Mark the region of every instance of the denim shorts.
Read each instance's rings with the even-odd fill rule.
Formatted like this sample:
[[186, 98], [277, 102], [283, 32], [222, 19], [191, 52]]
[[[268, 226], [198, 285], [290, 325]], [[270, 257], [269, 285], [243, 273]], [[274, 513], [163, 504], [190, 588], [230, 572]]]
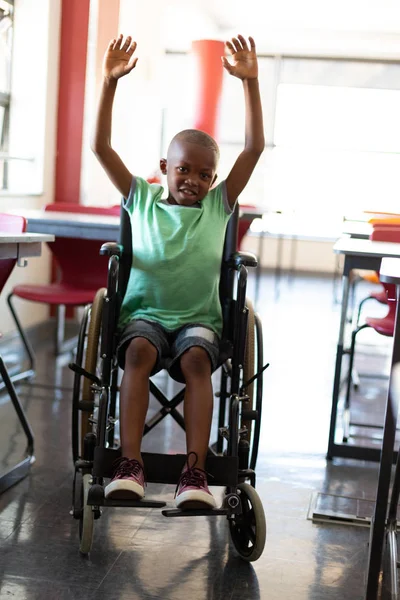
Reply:
[[147, 339], [157, 350], [158, 355], [156, 363], [151, 374], [152, 376], [163, 369], [167, 369], [172, 378], [180, 382], [185, 382], [180, 366], [180, 359], [183, 353], [192, 347], [197, 346], [206, 350], [211, 361], [212, 372], [217, 369], [219, 354], [219, 337], [209, 328], [199, 324], [190, 324], [173, 331], [167, 330], [157, 322], [141, 319], [137, 319], [129, 322], [121, 332], [117, 349], [117, 357], [119, 366], [124, 370], [125, 362], [125, 352], [132, 339], [139, 337]]

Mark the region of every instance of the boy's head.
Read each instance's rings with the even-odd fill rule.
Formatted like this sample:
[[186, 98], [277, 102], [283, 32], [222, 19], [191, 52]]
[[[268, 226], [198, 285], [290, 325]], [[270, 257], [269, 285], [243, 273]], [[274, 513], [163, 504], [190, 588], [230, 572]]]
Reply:
[[167, 178], [169, 193], [169, 201], [181, 205], [189, 206], [203, 199], [216, 179], [216, 173], [219, 157], [219, 149], [217, 144], [211, 136], [199, 130], [190, 129], [179, 132], [171, 141], [167, 154], [167, 159], [161, 159], [160, 164], [161, 171]]

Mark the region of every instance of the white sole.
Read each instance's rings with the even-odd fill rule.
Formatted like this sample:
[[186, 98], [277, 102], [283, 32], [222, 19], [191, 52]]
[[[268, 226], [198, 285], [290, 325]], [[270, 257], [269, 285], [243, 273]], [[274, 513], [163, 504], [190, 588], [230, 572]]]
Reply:
[[211, 509], [216, 507], [216, 503], [213, 496], [205, 492], [193, 490], [181, 493], [176, 499], [176, 504], [177, 508], [196, 508], [200, 509], [202, 508], [206, 509], [207, 508]]
[[116, 480], [107, 485], [105, 489], [105, 498], [126, 499], [133, 499], [141, 500], [144, 496], [144, 491], [143, 487], [139, 484], [133, 481], [127, 480]]

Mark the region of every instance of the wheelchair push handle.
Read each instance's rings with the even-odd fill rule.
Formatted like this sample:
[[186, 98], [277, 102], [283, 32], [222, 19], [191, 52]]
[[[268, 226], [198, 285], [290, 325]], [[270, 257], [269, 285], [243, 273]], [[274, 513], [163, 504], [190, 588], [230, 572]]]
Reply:
[[122, 255], [123, 251], [123, 246], [120, 244], [115, 243], [117, 242], [107, 242], [103, 244], [102, 245], [100, 249], [100, 255], [112, 256], [116, 255], [120, 257]]

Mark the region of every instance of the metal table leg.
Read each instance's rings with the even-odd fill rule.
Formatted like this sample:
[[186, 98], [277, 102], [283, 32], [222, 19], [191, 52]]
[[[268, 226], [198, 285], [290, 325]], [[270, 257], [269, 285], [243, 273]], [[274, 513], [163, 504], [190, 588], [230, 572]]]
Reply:
[[[371, 526], [370, 546], [369, 551], [367, 583], [365, 600], [376, 600], [377, 596], [380, 577], [383, 548], [386, 529], [386, 519], [395, 439], [397, 418], [399, 406], [399, 393], [393, 393], [395, 387], [392, 382], [398, 382], [398, 372], [400, 360], [400, 325], [399, 288], [397, 285], [397, 304], [390, 380], [385, 419], [377, 493], [374, 517]], [[391, 559], [391, 569], [392, 599], [398, 598], [397, 569], [396, 514], [400, 491], [400, 459], [398, 455], [395, 477], [389, 511], [388, 530], [388, 540]]]
[[2, 378], [25, 434], [27, 438], [27, 442], [26, 457], [16, 465], [4, 473], [0, 477], [0, 493], [1, 493], [25, 477], [29, 472], [30, 466], [34, 459], [33, 455], [34, 449], [34, 439], [32, 430], [28, 422], [24, 411], [8, 373], [3, 360], [0, 355], [0, 374]]
[[329, 436], [327, 456], [328, 460], [333, 457], [332, 450], [335, 440], [335, 435], [337, 416], [337, 410], [341, 379], [341, 368], [344, 351], [344, 335], [349, 296], [349, 274], [344, 267], [344, 271], [342, 287], [342, 294], [341, 311], [338, 341], [336, 359], [332, 403], [330, 427]]

